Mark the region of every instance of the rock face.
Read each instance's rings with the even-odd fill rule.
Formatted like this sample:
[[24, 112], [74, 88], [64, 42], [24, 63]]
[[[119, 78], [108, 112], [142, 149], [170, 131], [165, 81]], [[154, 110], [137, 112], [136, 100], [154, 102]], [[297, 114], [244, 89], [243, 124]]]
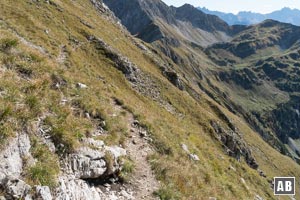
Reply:
[[[94, 200], [106, 199], [107, 195], [103, 193], [100, 189], [89, 185], [89, 183], [85, 180], [89, 179], [100, 180], [115, 174], [121, 171], [121, 166], [119, 162], [119, 158], [126, 155], [126, 150], [116, 146], [109, 147], [104, 145], [103, 141], [98, 141], [91, 138], [83, 139], [83, 147], [79, 148], [76, 152], [70, 155], [64, 160], [64, 164], [62, 176], [59, 179], [59, 185], [52, 195], [48, 186], [36, 186], [33, 188], [22, 179], [22, 175], [24, 172], [24, 164], [23, 159], [27, 159], [29, 163], [35, 163], [30, 153], [30, 149], [31, 147], [28, 135], [24, 133], [12, 139], [3, 152], [0, 153], [1, 160], [0, 167], [0, 189], [5, 195], [5, 199], [24, 199], [28, 200], [35, 199], [45, 200], [60, 199], [64, 200], [69, 199], [79, 200], [82, 199], [96, 199]], [[108, 159], [107, 155], [111, 155]]]
[[137, 66], [136, 66], [132, 63], [125, 57], [121, 55], [114, 49], [102, 40], [93, 36], [88, 36], [88, 40], [96, 46], [94, 47], [98, 50], [102, 50], [105, 51], [105, 55], [115, 63], [115, 67], [119, 70], [126, 76], [130, 79], [133, 80], [134, 78], [134, 72], [137, 71], [138, 71]]
[[220, 72], [219, 77], [222, 81], [227, 82], [233, 81], [236, 85], [238, 85], [242, 87], [246, 90], [252, 89], [255, 87], [253, 86], [258, 86], [262, 84], [258, 77], [256, 75], [251, 69], [245, 68], [241, 70], [231, 71], [230, 73], [226, 72]]
[[234, 130], [230, 129], [226, 130], [217, 122], [211, 120], [211, 124], [217, 134], [217, 138], [220, 140], [228, 154], [229, 155], [235, 158], [239, 161], [243, 156], [244, 158], [247, 163], [251, 168], [256, 169], [258, 168], [258, 165], [256, 161], [252, 155], [251, 150], [246, 144], [237, 131], [238, 130]]
[[[91, 138], [87, 138], [82, 140], [84, 147], [79, 148], [76, 152], [68, 156], [65, 160], [63, 174], [59, 178], [59, 185], [55, 191], [55, 198], [63, 200], [68, 199], [80, 200], [81, 199], [92, 199], [99, 200], [108, 198], [109, 195], [102, 192], [100, 188], [92, 186], [88, 181], [95, 182], [101, 182], [101, 180], [104, 180], [113, 175], [117, 176], [117, 173], [121, 171], [121, 166], [119, 162], [119, 158], [126, 155], [126, 150], [122, 148], [115, 146], [109, 147], [104, 145], [103, 141], [98, 141]], [[107, 155], [111, 155], [108, 159]]]
[[[95, 150], [88, 147], [83, 147], [79, 149], [76, 153], [70, 155], [69, 161], [69, 165], [74, 174], [76, 178], [83, 179], [95, 179], [99, 178], [104, 175], [108, 176], [117, 172], [120, 171], [120, 166], [118, 162], [118, 158], [126, 155], [126, 150], [119, 147], [110, 147], [100, 146], [96, 143], [93, 144], [97, 144], [93, 148], [99, 148]], [[107, 153], [112, 156], [111, 161], [107, 161], [106, 157]], [[108, 162], [112, 162], [112, 166], [108, 166]]]
[[41, 200], [51, 200], [53, 199], [51, 193], [51, 192], [48, 186], [38, 186], [34, 189], [36, 189], [36, 194], [35, 198]]
[[12, 177], [8, 177], [3, 181], [2, 182], [2, 186], [4, 189], [6, 195], [4, 196], [9, 199], [11, 198], [14, 199], [19, 199], [24, 198], [31, 199], [30, 194], [31, 187], [28, 184], [21, 180], [17, 178]]
[[194, 26], [203, 30], [210, 32], [216, 31], [220, 31], [229, 33], [230, 31], [230, 26], [225, 22], [216, 16], [214, 15], [210, 15], [206, 14], [203, 12], [197, 12], [198, 9], [188, 4], [186, 4], [176, 9], [176, 13], [175, 15], [178, 20], [191, 22]]
[[11, 139], [10, 143], [6, 146], [4, 151], [0, 153], [1, 162], [0, 163], [0, 185], [4, 179], [9, 176], [17, 177], [21, 177], [20, 176], [23, 171], [23, 159], [21, 158], [29, 157], [27, 158], [32, 158], [32, 157], [29, 151], [31, 146], [29, 138], [27, 134], [20, 134], [15, 138]]
[[9, 199], [11, 198], [18, 199], [27, 197], [26, 198], [30, 199], [30, 193], [31, 187], [26, 183], [22, 180], [22, 176], [24, 164], [25, 157], [28, 161], [28, 164], [33, 164], [34, 161], [30, 153], [30, 149], [31, 147], [29, 138], [27, 134], [23, 133], [22, 134], [18, 134], [16, 138], [11, 139], [9, 144], [6, 146], [4, 151], [0, 153], [0, 188], [2, 188], [5, 194], [5, 197]]
[[94, 187], [93, 186], [89, 186], [86, 182], [80, 179], [76, 179], [74, 176], [64, 176], [59, 178], [59, 187], [56, 189], [55, 194], [55, 199], [62, 200], [68, 200], [75, 199], [73, 200], [87, 199], [91, 199], [100, 200], [101, 198], [100, 194], [98, 193], [102, 193], [100, 189], [98, 190]]
[[[84, 139], [84, 143], [89, 146], [82, 147], [72, 154], [67, 158], [66, 163], [67, 169], [67, 173], [73, 175], [79, 179], [95, 179], [100, 178], [103, 176], [109, 176], [116, 173], [122, 169], [118, 162], [118, 158], [126, 155], [126, 150], [116, 146], [112, 147], [104, 146], [104, 143], [101, 141], [96, 141], [90, 138], [85, 140]], [[108, 161], [107, 155], [111, 157]]]
[[153, 17], [157, 15], [166, 18], [170, 23], [175, 21], [173, 17], [168, 15], [168, 17], [164, 17], [164, 14], [170, 13], [170, 8], [166, 5], [160, 1], [155, 1], [123, 0], [122, 1], [116, 0], [104, 0], [104, 2], [115, 14], [121, 21], [123, 25], [127, 27], [131, 34], [136, 35], [140, 38], [147, 42], [152, 42], [162, 38], [163, 34], [158, 26], [154, 22]]
[[172, 84], [181, 90], [185, 89], [184, 88], [183, 83], [179, 76], [176, 72], [172, 71], [164, 71], [163, 73], [168, 79]]
[[71, 155], [71, 166], [77, 178], [85, 179], [92, 178], [98, 178], [104, 174], [107, 169], [106, 163], [104, 159], [103, 159], [105, 155], [101, 151], [102, 155], [99, 152], [86, 147], [79, 149], [78, 153]]

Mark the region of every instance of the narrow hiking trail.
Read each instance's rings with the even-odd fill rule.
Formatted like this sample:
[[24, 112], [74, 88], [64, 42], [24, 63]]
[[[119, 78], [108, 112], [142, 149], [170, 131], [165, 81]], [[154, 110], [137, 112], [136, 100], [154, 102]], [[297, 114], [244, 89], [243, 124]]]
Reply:
[[150, 200], [154, 200], [159, 199], [152, 194], [158, 190], [160, 185], [158, 180], [157, 181], [149, 163], [147, 157], [154, 153], [154, 151], [151, 147], [147, 140], [147, 131], [143, 128], [142, 128], [137, 120], [135, 120], [133, 114], [128, 112], [120, 106], [115, 104], [114, 107], [116, 112], [118, 113], [126, 111], [127, 127], [129, 131], [128, 138], [125, 143], [125, 148], [129, 157], [133, 160], [135, 167], [129, 183], [134, 191], [134, 196], [137, 200], [144, 199]]

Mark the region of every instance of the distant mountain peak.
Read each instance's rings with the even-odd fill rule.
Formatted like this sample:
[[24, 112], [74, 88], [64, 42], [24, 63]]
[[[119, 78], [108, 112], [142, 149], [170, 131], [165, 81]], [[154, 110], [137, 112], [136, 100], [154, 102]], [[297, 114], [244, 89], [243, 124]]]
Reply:
[[267, 19], [272, 19], [280, 22], [289, 23], [295, 25], [300, 26], [300, 10], [287, 7], [285, 7], [280, 10], [275, 11], [267, 14], [263, 14], [250, 11], [241, 11], [237, 14], [228, 13], [216, 11], [212, 11], [204, 7], [202, 8], [198, 7], [198, 9], [206, 13], [206, 14], [210, 14], [215, 15], [219, 17], [230, 25], [247, 25], [256, 24], [262, 22]]
[[[115, 14], [132, 34], [142, 39], [147, 42], [153, 42], [160, 39], [164, 39], [167, 37], [173, 38], [175, 32], [191, 41], [205, 46], [217, 42], [222, 42], [226, 40], [236, 33], [240, 31], [242, 27], [230, 27], [225, 21], [214, 15], [207, 14], [189, 4], [185, 4], [179, 7], [169, 6], [159, 0], [151, 1], [153, 0], [104, 0], [104, 2]], [[171, 28], [175, 30], [171, 34], [170, 32]]]

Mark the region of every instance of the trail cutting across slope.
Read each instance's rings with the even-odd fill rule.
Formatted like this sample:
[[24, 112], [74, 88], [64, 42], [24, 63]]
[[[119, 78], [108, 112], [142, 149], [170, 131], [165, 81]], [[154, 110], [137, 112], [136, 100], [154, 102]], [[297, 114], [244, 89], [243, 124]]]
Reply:
[[[130, 184], [132, 185], [134, 193], [134, 197], [137, 199], [144, 199], [151, 200], [158, 199], [153, 196], [154, 192], [159, 189], [159, 182], [157, 181], [149, 163], [147, 157], [153, 153], [154, 151], [148, 142], [147, 131], [143, 128], [142, 128], [137, 120], [135, 120], [133, 114], [126, 111], [127, 115], [127, 125], [129, 130], [129, 136], [128, 134], [129, 139], [125, 143], [125, 148], [130, 158], [134, 161], [135, 165], [134, 171], [131, 178]], [[115, 104], [115, 111], [118, 112], [125, 111], [121, 106]]]

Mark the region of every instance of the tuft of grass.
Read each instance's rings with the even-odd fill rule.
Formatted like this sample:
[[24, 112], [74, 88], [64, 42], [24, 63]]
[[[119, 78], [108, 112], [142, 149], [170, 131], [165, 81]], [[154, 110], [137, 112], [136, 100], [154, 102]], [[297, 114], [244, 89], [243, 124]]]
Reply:
[[159, 191], [154, 192], [154, 195], [160, 198], [160, 200], [177, 200], [181, 199], [179, 194], [173, 191], [175, 190], [172, 189], [168, 186], [163, 186], [163, 187], [158, 190]]
[[17, 39], [5, 38], [3, 39], [1, 39], [0, 42], [0, 51], [2, 51], [6, 53], [7, 53], [13, 48], [17, 47], [18, 43], [18, 40]]
[[32, 146], [31, 148], [31, 152], [33, 156], [37, 161], [34, 166], [28, 166], [26, 170], [26, 177], [29, 183], [33, 185], [41, 185], [48, 186], [52, 188], [54, 188], [57, 184], [57, 176], [60, 170], [59, 164], [59, 160], [56, 154], [54, 154], [50, 152], [47, 146], [43, 144], [41, 144], [35, 136], [31, 136], [31, 142]]
[[54, 142], [60, 153], [64, 154], [65, 153], [69, 153], [74, 151], [76, 143], [76, 141], [75, 137], [73, 137], [62, 127], [52, 127], [52, 129], [50, 132], [51, 135]]
[[36, 96], [32, 95], [28, 95], [25, 100], [25, 102], [31, 110], [35, 113], [39, 112], [39, 111], [41, 107], [39, 100]]
[[120, 161], [122, 164], [122, 169], [119, 175], [119, 176], [122, 180], [124, 182], [128, 182], [130, 179], [131, 174], [133, 173], [134, 169], [135, 166], [133, 161], [130, 159], [126, 157], [122, 158], [119, 158], [122, 160]]
[[13, 127], [12, 123], [13, 121], [8, 119], [13, 118], [13, 109], [12, 105], [8, 104], [4, 104], [3, 106], [2, 104], [2, 110], [0, 107], [0, 144], [1, 142], [0, 147], [5, 144], [6, 139], [13, 135]]
[[56, 186], [55, 173], [52, 168], [53, 167], [44, 164], [40, 162], [38, 162], [35, 166], [31, 167], [28, 171], [28, 176], [33, 183], [38, 185], [42, 185], [51, 187], [55, 187]]
[[106, 163], [107, 169], [107, 173], [110, 174], [112, 173], [114, 165], [114, 158], [112, 154], [108, 152], [106, 152], [104, 158]]
[[0, 120], [1, 122], [5, 120], [10, 116], [12, 115], [13, 111], [11, 106], [9, 105], [2, 110], [2, 112], [0, 109]]
[[12, 124], [5, 122], [0, 122], [0, 148], [4, 146], [1, 145], [4, 145], [7, 138], [8, 138], [14, 134], [14, 130], [12, 128]]

